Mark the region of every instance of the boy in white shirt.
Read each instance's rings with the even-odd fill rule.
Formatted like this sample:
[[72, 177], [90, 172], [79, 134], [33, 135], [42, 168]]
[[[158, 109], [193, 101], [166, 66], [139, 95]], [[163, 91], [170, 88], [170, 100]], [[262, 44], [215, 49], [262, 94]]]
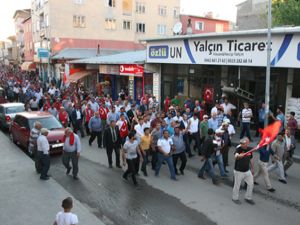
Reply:
[[62, 206], [64, 209], [63, 213], [62, 211], [58, 213], [57, 212], [56, 218], [54, 224], [55, 225], [74, 225], [78, 224], [78, 218], [76, 214], [71, 213], [71, 209], [73, 208], [73, 201], [71, 197], [68, 197], [62, 201]]

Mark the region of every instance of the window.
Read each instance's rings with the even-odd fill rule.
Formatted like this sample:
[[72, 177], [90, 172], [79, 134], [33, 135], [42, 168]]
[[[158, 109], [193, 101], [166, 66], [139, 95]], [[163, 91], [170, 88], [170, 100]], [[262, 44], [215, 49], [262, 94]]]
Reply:
[[124, 15], [130, 16], [132, 15], [132, 11], [133, 5], [132, 0], [123, 0], [122, 4], [123, 14]]
[[195, 24], [195, 29], [198, 30], [203, 31], [204, 29], [204, 22], [200, 21], [196, 21]]
[[116, 30], [116, 20], [114, 19], [105, 19], [105, 29], [110, 30]]
[[145, 24], [143, 23], [136, 23], [136, 32], [139, 33], [145, 33]]
[[166, 35], [167, 32], [166, 25], [158, 25], [157, 28], [157, 34], [160, 35]]
[[73, 17], [73, 27], [79, 27], [84, 28], [85, 26], [85, 16], [81, 16], [75, 15]]
[[143, 14], [145, 13], [145, 4], [144, 3], [136, 2], [136, 13]]
[[110, 7], [116, 7], [116, 0], [107, 0], [107, 6]]
[[218, 24], [217, 22], [216, 27], [216, 32], [223, 32], [224, 31], [224, 27], [223, 24]]
[[131, 21], [128, 21], [124, 20], [123, 23], [123, 29], [126, 30], [131, 30]]
[[74, 4], [79, 4], [77, 5], [83, 4], [84, 0], [73, 0]]
[[159, 6], [159, 15], [162, 16], [166, 16], [167, 12], [166, 14], [167, 10], [167, 7], [165, 6]]
[[180, 11], [178, 7], [175, 7], [173, 11], [173, 17], [176, 19], [180, 18], [179, 17], [179, 11]]

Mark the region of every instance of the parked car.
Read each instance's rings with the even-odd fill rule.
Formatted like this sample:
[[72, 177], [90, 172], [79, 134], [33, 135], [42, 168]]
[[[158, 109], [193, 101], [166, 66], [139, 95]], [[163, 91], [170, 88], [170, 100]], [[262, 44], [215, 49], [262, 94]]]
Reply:
[[5, 91], [1, 86], [0, 88], [0, 104], [8, 102], [7, 101]]
[[50, 145], [50, 154], [62, 153], [63, 146], [64, 132], [65, 130], [60, 122], [51, 114], [47, 112], [42, 112], [36, 111], [34, 112], [24, 112], [16, 114], [15, 118], [11, 124], [10, 131], [10, 137], [13, 142], [20, 145], [22, 147], [24, 147], [30, 156], [33, 156], [33, 153], [29, 145], [30, 132], [33, 127], [35, 122], [38, 121], [41, 123], [43, 128], [47, 128], [50, 131], [47, 137]]
[[11, 126], [10, 125], [16, 114], [16, 113], [23, 112], [25, 111], [25, 107], [23, 103], [3, 103], [5, 104], [0, 104], [0, 127], [3, 129], [7, 129]]

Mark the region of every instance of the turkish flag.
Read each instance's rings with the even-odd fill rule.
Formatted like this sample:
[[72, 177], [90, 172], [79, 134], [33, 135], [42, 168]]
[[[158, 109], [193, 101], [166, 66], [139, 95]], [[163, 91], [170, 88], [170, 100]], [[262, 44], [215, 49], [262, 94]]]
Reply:
[[123, 138], [127, 136], [129, 132], [128, 128], [127, 123], [126, 121], [123, 121], [123, 123], [120, 129], [120, 137]]

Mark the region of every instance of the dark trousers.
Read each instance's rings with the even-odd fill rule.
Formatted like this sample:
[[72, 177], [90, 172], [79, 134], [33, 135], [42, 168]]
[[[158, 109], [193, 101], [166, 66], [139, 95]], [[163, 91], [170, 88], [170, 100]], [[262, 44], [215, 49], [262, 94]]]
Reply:
[[172, 157], [173, 157], [173, 161], [175, 172], [176, 173], [178, 173], [177, 168], [177, 162], [180, 157], [181, 163], [181, 165], [179, 169], [181, 171], [183, 171], [185, 168], [187, 160], [186, 153], [184, 152], [182, 152], [178, 154], [173, 154]]
[[242, 131], [241, 133], [240, 138], [241, 140], [244, 136], [246, 132], [246, 136], [250, 139], [248, 140], [251, 140], [250, 131], [250, 123], [244, 123], [243, 121], [242, 126]]
[[194, 141], [195, 139], [195, 143], [197, 150], [198, 148], [198, 152], [200, 155], [201, 151], [201, 145], [199, 132], [195, 132], [197, 133], [193, 133], [189, 135], [189, 145], [193, 139]]
[[77, 135], [78, 130], [79, 132], [80, 130], [81, 136], [82, 137], [84, 137], [84, 133], [82, 125], [82, 120], [76, 120], [74, 124], [73, 123], [74, 131]]
[[76, 150], [75, 152], [65, 152], [64, 150], [62, 158], [63, 165], [67, 168], [65, 169], [69, 169], [70, 167], [70, 161], [72, 162], [73, 172], [73, 176], [77, 176], [79, 170], [78, 165], [78, 159]]
[[158, 159], [157, 153], [158, 154], [156, 150], [157, 147], [155, 147], [155, 150], [151, 150], [151, 156], [152, 154], [151, 162], [152, 170], [155, 170]]
[[135, 177], [136, 173], [136, 166], [138, 159], [139, 158], [136, 158], [132, 159], [126, 159], [127, 165], [128, 166], [126, 171], [124, 172], [123, 177], [123, 178], [127, 179], [127, 178], [130, 173], [134, 184], [135, 185], [137, 185], [136, 176]]
[[227, 165], [228, 167], [228, 158], [229, 146], [225, 145], [222, 149], [221, 151], [223, 159], [224, 167], [224, 169]]
[[42, 178], [46, 178], [50, 167], [50, 156], [47, 154], [42, 153], [44, 152], [38, 151], [38, 154], [39, 160], [41, 164], [41, 175], [40, 177]]
[[149, 161], [148, 156], [150, 155], [150, 151], [149, 153], [150, 150], [146, 150], [148, 151], [144, 151], [143, 157], [143, 161], [141, 170], [145, 173], [147, 173], [147, 171], [146, 167]]
[[89, 122], [85, 122], [85, 127], [87, 136], [88, 135], [90, 135], [90, 131], [88, 125]]
[[260, 136], [259, 129], [264, 129], [264, 122], [258, 122], [257, 126], [256, 135], [254, 136], [259, 137]]
[[186, 132], [183, 136], [183, 138], [185, 145], [186, 148], [186, 152], [190, 157], [192, 154], [190, 147], [190, 144], [189, 137], [187, 133]]
[[38, 154], [38, 152], [35, 146], [33, 150], [35, 164], [35, 168], [37, 173], [41, 173], [42, 169], [42, 164]]
[[116, 160], [116, 164], [117, 166], [120, 165], [120, 149], [115, 145], [114, 145], [110, 148], [107, 147], [106, 149], [108, 160], [109, 165], [112, 165], [113, 164], [112, 159], [112, 155], [113, 151], [115, 152]]
[[209, 174], [213, 181], [217, 180], [216, 179], [216, 176], [214, 170], [213, 163], [211, 158], [207, 158], [199, 171], [198, 174], [199, 177], [203, 177], [204, 176], [204, 172], [207, 172]]
[[89, 141], [89, 144], [93, 144], [91, 143], [95, 140], [96, 136], [97, 138], [98, 147], [101, 147], [102, 143], [102, 132], [100, 131], [92, 131]]

